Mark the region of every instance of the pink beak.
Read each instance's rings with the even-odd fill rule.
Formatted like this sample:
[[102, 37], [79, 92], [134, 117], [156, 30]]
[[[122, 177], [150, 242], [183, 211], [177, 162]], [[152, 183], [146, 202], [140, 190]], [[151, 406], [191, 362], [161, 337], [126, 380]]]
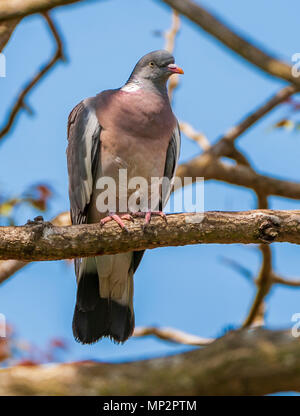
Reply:
[[169, 70], [174, 73], [180, 74], [184, 74], [184, 73], [183, 69], [182, 69], [176, 65], [174, 64], [169, 64], [168, 67]]

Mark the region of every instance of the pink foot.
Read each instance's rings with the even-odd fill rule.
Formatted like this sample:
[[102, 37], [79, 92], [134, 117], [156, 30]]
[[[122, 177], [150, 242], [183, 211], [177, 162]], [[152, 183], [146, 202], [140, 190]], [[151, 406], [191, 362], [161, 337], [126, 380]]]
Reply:
[[145, 225], [149, 224], [151, 221], [152, 216], [159, 216], [164, 219], [164, 220], [167, 224], [167, 218], [165, 214], [161, 211], [150, 211], [146, 212], [139, 212], [131, 213], [132, 217], [145, 217]]
[[100, 223], [101, 227], [105, 224], [111, 221], [115, 221], [120, 227], [120, 228], [126, 230], [124, 231], [128, 231], [127, 227], [125, 225], [122, 220], [123, 219], [133, 222], [134, 221], [133, 217], [129, 214], [123, 214], [119, 215], [115, 214], [109, 214], [109, 215], [100, 220]]

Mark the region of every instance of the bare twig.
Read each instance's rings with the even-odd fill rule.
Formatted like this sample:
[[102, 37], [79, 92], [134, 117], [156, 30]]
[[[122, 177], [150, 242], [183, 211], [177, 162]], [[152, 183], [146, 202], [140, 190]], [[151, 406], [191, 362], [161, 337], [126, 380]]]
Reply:
[[177, 330], [173, 328], [168, 328], [146, 327], [136, 327], [133, 336], [135, 337], [154, 336], [162, 340], [186, 345], [197, 346], [206, 346], [213, 342], [215, 339], [208, 338], [204, 338], [200, 337], [181, 331]]
[[277, 274], [273, 272], [271, 276], [272, 282], [274, 284], [278, 284], [286, 286], [294, 287], [296, 288], [300, 287], [300, 279], [288, 279], [284, 277], [282, 277]]
[[163, 2], [168, 4], [179, 13], [184, 15], [193, 22], [229, 48], [257, 67], [258, 67], [267, 73], [279, 78], [283, 79], [295, 85], [299, 88], [300, 86], [300, 79], [293, 76], [290, 65], [272, 56], [248, 41], [243, 37], [235, 32], [229, 25], [224, 23], [218, 18], [214, 16], [198, 4], [190, 0], [162, 0]]
[[[175, 46], [176, 37], [178, 34], [180, 27], [180, 20], [179, 16], [177, 12], [173, 10], [172, 13], [172, 21], [171, 28], [165, 32], [165, 40], [166, 38], [165, 49], [172, 53], [173, 53]], [[198, 132], [189, 124], [185, 122], [180, 122], [180, 130], [189, 138], [197, 142], [199, 146], [203, 148], [203, 150], [207, 150], [210, 146], [209, 142], [206, 137], [202, 133]], [[172, 101], [175, 89], [179, 86], [179, 78], [178, 74], [174, 74], [170, 79], [168, 85], [168, 93], [170, 101]]]
[[[175, 46], [175, 40], [180, 28], [180, 20], [179, 16], [177, 12], [173, 10], [172, 13], [172, 21], [171, 28], [167, 31], [165, 33], [165, 38], [166, 42], [165, 45], [165, 49], [171, 53], [173, 53]], [[174, 91], [177, 87], [179, 83], [179, 78], [178, 74], [174, 74], [170, 77], [168, 85], [168, 93], [170, 101], [172, 101], [173, 93]]]
[[249, 281], [252, 283], [253, 283], [254, 279], [252, 271], [244, 266], [239, 262], [233, 259], [225, 257], [221, 257], [221, 261], [225, 264], [226, 264], [234, 270], [243, 276]]
[[43, 15], [46, 20], [52, 34], [56, 43], [56, 50], [53, 55], [51, 59], [42, 68], [28, 83], [25, 87], [20, 93], [9, 114], [8, 120], [0, 130], [0, 139], [2, 139], [10, 130], [15, 120], [18, 113], [23, 109], [27, 107], [25, 101], [25, 99], [28, 94], [59, 60], [63, 60], [64, 58], [62, 41], [61, 40], [56, 27], [53, 21], [47, 13]]
[[188, 123], [184, 122], [180, 122], [179, 125], [180, 125], [180, 129], [189, 139], [193, 140], [204, 150], [208, 150], [210, 146], [210, 144], [206, 136], [202, 133], [197, 131]]
[[282, 89], [269, 99], [262, 105], [248, 115], [235, 126], [230, 129], [227, 133], [218, 140], [216, 144], [209, 149], [209, 153], [216, 157], [219, 156], [230, 156], [232, 151], [234, 141], [243, 133], [251, 127], [258, 121], [272, 110], [277, 106], [287, 100], [287, 98], [299, 91], [295, 86], [288, 86]]
[[165, 33], [165, 38], [166, 42], [165, 45], [165, 49], [171, 53], [173, 53], [175, 46], [175, 40], [180, 28], [180, 21], [179, 14], [175, 11], [173, 9], [172, 14], [172, 21], [171, 28], [167, 31]]
[[[258, 287], [257, 292], [249, 313], [243, 324], [243, 327], [247, 327], [252, 325], [261, 310], [261, 306], [264, 299], [269, 292], [272, 285], [272, 281], [271, 277], [272, 271], [272, 255], [270, 246], [266, 245], [260, 245], [260, 249], [263, 256], [263, 260], [261, 269], [258, 278], [256, 279], [256, 283]], [[259, 318], [261, 321], [261, 316]]]

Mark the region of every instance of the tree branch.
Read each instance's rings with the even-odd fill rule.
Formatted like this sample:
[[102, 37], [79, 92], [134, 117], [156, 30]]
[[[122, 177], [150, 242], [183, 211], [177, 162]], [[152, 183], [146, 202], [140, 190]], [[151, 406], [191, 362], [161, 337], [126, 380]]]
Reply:
[[300, 279], [294, 279], [294, 280], [279, 276], [279, 275], [273, 272], [271, 278], [272, 276], [272, 283], [275, 284], [279, 284], [296, 288], [300, 287]]
[[297, 87], [291, 85], [283, 88], [270, 98], [264, 103], [255, 110], [248, 115], [243, 119], [235, 126], [231, 128], [228, 132], [217, 141], [217, 143], [208, 150], [208, 153], [216, 157], [221, 156], [228, 156], [230, 157], [235, 140], [243, 133], [251, 127], [258, 121], [267, 114], [271, 111], [277, 106], [285, 101], [292, 95], [299, 91]]
[[299, 88], [300, 86], [300, 78], [297, 78], [292, 75], [291, 66], [284, 62], [277, 59], [249, 42], [226, 24], [222, 23], [221, 20], [214, 16], [198, 4], [190, 0], [161, 0], [169, 5], [179, 13], [184, 15], [198, 26], [217, 39], [226, 46], [248, 61], [261, 69], [267, 73], [279, 78], [283, 79], [295, 85]]
[[233, 166], [233, 165], [226, 164], [216, 159], [212, 160], [209, 155], [204, 154], [194, 158], [186, 163], [180, 165], [177, 170], [176, 174], [179, 178], [190, 177], [194, 180], [198, 177], [203, 177], [207, 180], [217, 180], [253, 189], [269, 195], [274, 195], [294, 199], [300, 199], [300, 184], [259, 174], [252, 169], [246, 166], [240, 165]]
[[26, 262], [18, 260], [7, 260], [5, 261], [0, 261], [0, 284], [2, 283], [19, 270], [28, 264], [28, 262]]
[[14, 19], [9, 21], [0, 23], [0, 52], [2, 52], [2, 51], [6, 45], [17, 25], [20, 21], [20, 19]]
[[46, 20], [54, 39], [56, 43], [56, 50], [53, 55], [51, 59], [42, 68], [28, 83], [25, 87], [20, 93], [10, 112], [7, 122], [4, 125], [0, 130], [0, 140], [9, 132], [12, 127], [17, 115], [21, 109], [27, 108], [25, 101], [26, 97], [29, 93], [38, 83], [51, 69], [55, 65], [57, 61], [64, 59], [63, 48], [62, 42], [58, 33], [57, 29], [49, 15], [45, 13], [44, 17]]
[[[262, 254], [262, 263], [259, 274], [255, 282], [257, 286], [257, 291], [254, 300], [247, 317], [242, 325], [243, 327], [263, 325], [264, 323], [265, 309], [264, 300], [271, 288], [273, 283], [272, 276], [272, 251], [270, 246], [264, 244], [260, 244], [259, 248]], [[261, 190], [257, 190], [256, 193], [257, 194], [258, 206], [259, 209], [268, 209], [268, 192], [261, 192]]]
[[192, 214], [173, 214], [167, 216], [167, 224], [160, 218], [153, 218], [151, 224], [144, 228], [144, 219], [138, 219], [128, 225], [128, 232], [121, 230], [117, 224], [109, 223], [102, 227], [98, 224], [92, 224], [63, 227], [56, 227], [48, 222], [39, 222], [28, 225], [16, 227], [0, 227], [0, 260], [13, 259], [25, 261], [56, 260], [110, 254], [169, 246], [179, 246], [191, 244], [231, 244], [236, 243], [247, 244], [254, 243], [287, 242], [300, 244], [300, 211], [253, 210], [241, 212], [211, 212]]
[[202, 133], [195, 130], [189, 123], [180, 121], [179, 124], [181, 132], [186, 135], [189, 139], [193, 140], [204, 150], [208, 150], [210, 146], [210, 144], [206, 136]]
[[204, 348], [173, 356], [162, 358], [116, 364], [101, 363], [89, 361], [48, 366], [19, 366], [2, 369], [0, 373], [0, 389], [1, 395], [185, 395], [263, 395], [283, 391], [300, 391], [300, 380], [299, 376], [300, 360], [299, 339], [291, 337], [291, 331], [271, 331], [260, 329], [231, 332]]
[[[170, 51], [168, 52], [173, 53], [175, 46], [175, 40], [180, 28], [180, 20], [179, 16], [177, 12], [173, 10], [172, 13], [172, 23], [171, 28], [167, 31], [165, 33], [165, 50]], [[177, 87], [179, 83], [179, 76], [178, 74], [174, 74], [169, 80], [168, 85], [168, 93], [170, 101], [171, 102], [172, 102], [173, 94], [174, 91]]]
[[135, 337], [154, 336], [162, 340], [186, 345], [195, 346], [206, 346], [212, 343], [214, 340], [210, 338], [204, 338], [200, 337], [181, 331], [171, 328], [144, 327], [136, 327], [133, 336]]
[[257, 285], [257, 291], [253, 303], [251, 307], [248, 315], [243, 324], [243, 328], [251, 326], [254, 323], [256, 318], [261, 310], [263, 301], [268, 293], [273, 283], [271, 278], [272, 272], [272, 255], [270, 246], [264, 245], [260, 245], [260, 249], [263, 256], [263, 260], [261, 268], [258, 277], [255, 282]]
[[[11, 276], [22, 268], [31, 263], [18, 260], [7, 260], [1, 261], [0, 259], [0, 284], [1, 284], [5, 281]], [[51, 221], [52, 224], [58, 226], [66, 226], [71, 225], [71, 221], [69, 212], [63, 212], [57, 216], [52, 220]]]
[[16, 18], [20, 18], [32, 14], [44, 12], [53, 8], [74, 3], [81, 1], [82, 2], [86, 0], [2, 0], [0, 4], [0, 22], [1, 22]]

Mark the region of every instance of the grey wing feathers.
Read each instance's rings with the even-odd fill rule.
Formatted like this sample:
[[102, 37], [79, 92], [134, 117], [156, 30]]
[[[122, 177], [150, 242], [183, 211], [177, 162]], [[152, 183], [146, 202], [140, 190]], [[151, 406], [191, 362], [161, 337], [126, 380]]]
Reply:
[[162, 207], [165, 206], [169, 198], [171, 192], [173, 180], [176, 172], [180, 151], [181, 138], [179, 126], [178, 122], [177, 122], [170, 141], [167, 151], [166, 160], [165, 164], [164, 177], [168, 178], [170, 182], [166, 189], [163, 190], [162, 201]]
[[71, 217], [73, 224], [87, 223], [87, 212], [93, 190], [93, 187], [99, 159], [100, 147], [100, 137], [101, 127], [93, 110], [88, 105], [85, 100], [78, 104], [72, 111], [69, 116], [68, 123], [68, 141], [67, 156], [69, 180], [69, 190]]

